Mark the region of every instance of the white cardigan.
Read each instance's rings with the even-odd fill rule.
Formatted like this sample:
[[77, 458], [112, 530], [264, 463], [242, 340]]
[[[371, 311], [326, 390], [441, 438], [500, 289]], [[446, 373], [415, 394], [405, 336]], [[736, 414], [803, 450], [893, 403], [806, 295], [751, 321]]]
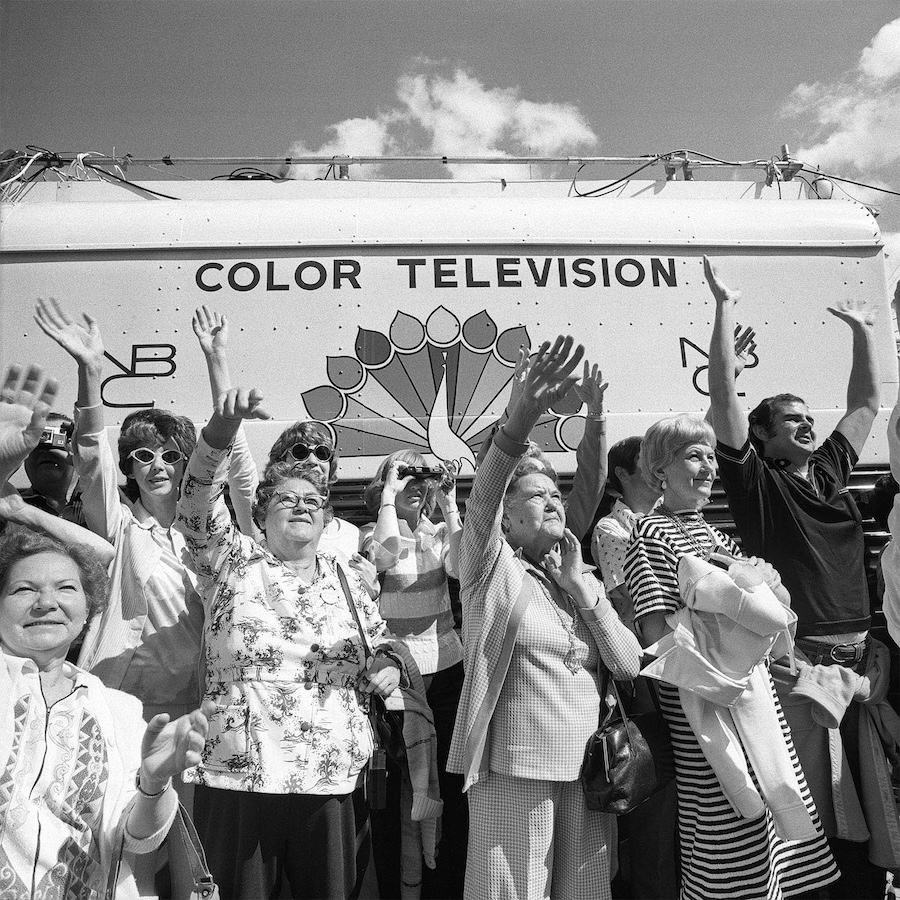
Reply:
[[[121, 847], [132, 853], [147, 853], [157, 848], [166, 836], [177, 809], [177, 796], [172, 789], [156, 802], [165, 805], [164, 827], [146, 838], [138, 839], [128, 833], [126, 823], [138, 799], [136, 777], [141, 762], [141, 744], [145, 728], [140, 702], [130, 695], [107, 688], [94, 675], [65, 663], [65, 672], [88, 691], [86, 704], [96, 720], [103, 737], [108, 768], [102, 810], [100, 834], [95, 835], [100, 852], [99, 871], [91, 886], [105, 892], [110, 874], [117, 862]], [[0, 765], [9, 765], [16, 731], [14, 719], [19, 698], [32, 694], [38, 671], [31, 660], [9, 655], [0, 650]], [[129, 900], [138, 896], [136, 884], [127, 864], [120, 869], [116, 900]], [[76, 768], [79, 754], [72, 752], [71, 767]], [[27, 801], [47, 805], [41, 797], [33, 799]], [[4, 839], [15, 840], [15, 834], [7, 834]]]

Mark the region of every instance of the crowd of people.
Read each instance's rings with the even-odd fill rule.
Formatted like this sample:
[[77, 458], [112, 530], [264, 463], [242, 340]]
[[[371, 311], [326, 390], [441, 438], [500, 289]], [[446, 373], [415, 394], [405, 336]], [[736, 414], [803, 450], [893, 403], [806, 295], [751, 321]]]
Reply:
[[[607, 449], [603, 375], [571, 337], [560, 337], [519, 358], [506, 411], [483, 447], [463, 514], [457, 502], [457, 465], [402, 448], [384, 459], [363, 497], [372, 522], [360, 528], [335, 516], [329, 501], [340, 459], [329, 429], [299, 421], [282, 431], [259, 470], [244, 435], [244, 421], [269, 418], [260, 389], [230, 383], [227, 319], [202, 306], [192, 322], [210, 377], [212, 412], [199, 434], [189, 418], [156, 409], [138, 410], [123, 420], [115, 453], [107, 438], [101, 396], [104, 354], [100, 325], [88, 315], [73, 317], [57, 300], [38, 300], [35, 321], [78, 366], [74, 417], [52, 412], [58, 384], [36, 365], [10, 367], [0, 395], [0, 757], [0, 898], [175, 896], [175, 827], [192, 817], [222, 898], [669, 898], [882, 898], [887, 876], [900, 873], [900, 720], [888, 701], [891, 649], [873, 635], [862, 521], [847, 483], [880, 408], [872, 314], [849, 303], [829, 309], [852, 333], [846, 413], [819, 447], [807, 403], [787, 392], [765, 399], [746, 417], [734, 385], [753, 334], [735, 332], [734, 311], [741, 296], [703, 261], [717, 310], [710, 345], [710, 409], [706, 416], [674, 414]], [[626, 814], [615, 816], [589, 802], [580, 778], [587, 742], [620, 692], [632, 714], [659, 711], [668, 729], [676, 777]], [[542, 416], [572, 390], [586, 409], [575, 477], [566, 499], [552, 464], [530, 437]], [[881, 557], [883, 602], [893, 641], [900, 639], [900, 551], [892, 543]], [[734, 539], [703, 519], [718, 474], [736, 527]], [[888, 429], [892, 469], [900, 473], [900, 398]], [[19, 492], [9, 482], [23, 462], [31, 487]], [[900, 529], [900, 500], [887, 523]], [[597, 519], [605, 491], [615, 499]]]

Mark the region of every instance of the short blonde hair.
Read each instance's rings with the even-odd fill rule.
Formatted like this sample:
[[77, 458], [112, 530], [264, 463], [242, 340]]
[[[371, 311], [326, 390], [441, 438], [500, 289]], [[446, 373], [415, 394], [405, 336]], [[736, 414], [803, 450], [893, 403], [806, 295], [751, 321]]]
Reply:
[[645, 435], [641, 446], [640, 465], [645, 478], [650, 485], [658, 490], [662, 490], [662, 480], [657, 473], [670, 465], [685, 446], [696, 443], [706, 444], [715, 449], [716, 441], [712, 426], [701, 415], [685, 413], [664, 418], [650, 426]]

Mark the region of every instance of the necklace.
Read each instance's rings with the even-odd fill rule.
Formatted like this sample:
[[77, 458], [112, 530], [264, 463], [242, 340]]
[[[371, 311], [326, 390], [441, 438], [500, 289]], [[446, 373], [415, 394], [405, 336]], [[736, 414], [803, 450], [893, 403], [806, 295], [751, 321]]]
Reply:
[[582, 667], [582, 663], [578, 660], [575, 636], [577, 610], [573, 608], [571, 618], [565, 616], [558, 602], [554, 599], [556, 595], [561, 595], [568, 611], [573, 605], [567, 593], [560, 588], [545, 571], [542, 566], [532, 563], [531, 565], [533, 574], [544, 584], [546, 597], [567, 637], [568, 647], [563, 660], [566, 667], [574, 676]]
[[710, 543], [708, 547], [699, 541], [686, 525], [677, 512], [671, 510], [662, 503], [656, 508], [659, 513], [667, 517], [675, 526], [682, 536], [686, 539], [693, 549], [696, 555], [708, 562], [717, 548], [718, 542], [711, 528], [698, 512], [693, 513], [703, 527]]

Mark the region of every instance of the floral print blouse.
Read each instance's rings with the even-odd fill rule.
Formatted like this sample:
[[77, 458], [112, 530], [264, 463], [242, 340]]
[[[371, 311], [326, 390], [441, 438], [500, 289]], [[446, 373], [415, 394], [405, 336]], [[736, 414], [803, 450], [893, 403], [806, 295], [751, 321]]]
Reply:
[[[188, 465], [178, 509], [178, 519], [197, 572], [205, 609], [205, 698], [216, 703], [200, 765], [187, 773], [186, 780], [216, 788], [268, 793], [345, 794], [353, 790], [373, 748], [367, 697], [355, 689], [366, 660], [360, 634], [340, 581], [334, 556], [319, 553], [315, 579], [307, 586], [264, 546], [236, 530], [223, 499], [229, 451], [210, 448], [201, 437]], [[344, 574], [372, 651], [388, 644], [387, 627], [355, 571], [347, 569]]]

